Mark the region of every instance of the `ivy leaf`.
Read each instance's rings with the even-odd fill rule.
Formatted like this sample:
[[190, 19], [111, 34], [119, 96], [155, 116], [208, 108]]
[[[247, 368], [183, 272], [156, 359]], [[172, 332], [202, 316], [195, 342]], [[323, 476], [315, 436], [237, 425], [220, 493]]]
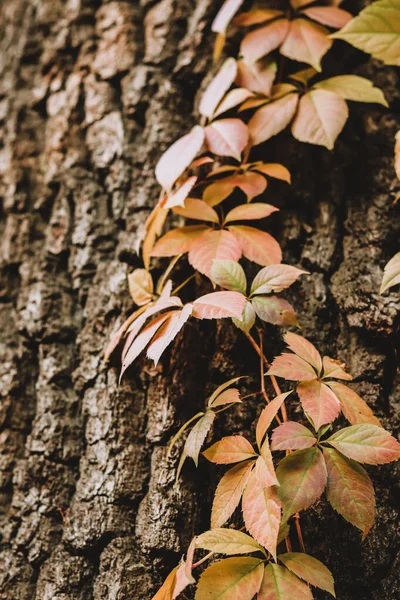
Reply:
[[269, 216], [273, 213], [279, 210], [278, 208], [269, 204], [265, 203], [254, 203], [248, 204], [240, 205], [236, 207], [229, 211], [225, 218], [224, 222], [226, 223], [238, 220], [250, 220], [261, 219], [265, 218]]
[[283, 521], [286, 521], [292, 515], [308, 508], [319, 498], [325, 489], [327, 478], [327, 473], [325, 463], [322, 454], [318, 448], [314, 447], [309, 449], [296, 451], [291, 453], [281, 460], [277, 468], [276, 472], [280, 485], [278, 489], [278, 494], [282, 502], [283, 508]]
[[268, 294], [274, 292], [279, 292], [287, 288], [295, 282], [300, 275], [308, 273], [290, 265], [279, 264], [277, 265], [269, 265], [260, 270], [255, 277], [252, 283], [250, 293], [251, 295], [262, 294]]
[[220, 292], [214, 292], [200, 297], [193, 302], [193, 317], [200, 319], [211, 319], [233, 317], [240, 319], [247, 299], [241, 293], [230, 291], [222, 291]]
[[256, 600], [279, 600], [292, 598], [296, 600], [312, 600], [313, 596], [308, 586], [286, 568], [275, 564], [270, 563], [265, 568], [264, 575], [260, 591]]
[[176, 207], [172, 210], [177, 214], [190, 219], [200, 220], [212, 222], [217, 224], [219, 223], [219, 219], [218, 215], [215, 210], [203, 201], [198, 199], [192, 198], [187, 198], [184, 207]]
[[230, 464], [239, 462], [250, 459], [257, 456], [248, 440], [242, 436], [237, 435], [235, 436], [228, 436], [223, 438], [204, 451], [203, 454], [208, 461], [218, 464]]
[[248, 334], [255, 322], [256, 318], [256, 314], [253, 307], [251, 302], [247, 300], [245, 306], [242, 316], [241, 320], [234, 318], [232, 320], [233, 322], [238, 328]]
[[241, 158], [241, 154], [247, 145], [249, 137], [247, 125], [239, 119], [233, 118], [228, 118], [215, 121], [205, 128], [205, 138], [208, 149], [214, 154], [218, 156], [223, 156], [232, 157], [240, 162]]
[[272, 433], [271, 444], [271, 448], [273, 451], [280, 450], [297, 450], [310, 448], [316, 444], [316, 439], [310, 430], [299, 423], [292, 421], [287, 421], [278, 426]]
[[375, 58], [382, 60], [385, 64], [400, 66], [400, 6], [398, 0], [379, 0], [361, 11], [359, 15], [351, 20], [343, 29], [330, 36], [335, 39], [342, 39], [357, 48], [365, 52], [370, 54]]
[[296, 315], [292, 306], [284, 299], [273, 296], [265, 297], [267, 296], [254, 296], [252, 299], [252, 303], [258, 317], [264, 321], [276, 325], [290, 325], [299, 326]]
[[225, 34], [226, 29], [233, 17], [239, 9], [242, 4], [243, 4], [243, 0], [225, 0], [225, 1], [218, 12], [211, 26], [211, 30], [216, 33]]
[[221, 479], [216, 489], [215, 495], [212, 508], [211, 519], [211, 529], [220, 528], [231, 516], [239, 503], [243, 492], [246, 486], [252, 469], [254, 464], [253, 460], [243, 463], [239, 463], [229, 470], [226, 473]]
[[253, 92], [266, 96], [270, 94], [273, 82], [275, 78], [277, 69], [276, 63], [270, 60], [262, 60], [254, 63], [247, 63], [243, 61], [237, 61], [238, 71], [236, 80], [236, 84]]
[[244, 88], [236, 88], [230, 91], [222, 100], [218, 106], [214, 113], [214, 118], [224, 113], [241, 104], [255, 95], [249, 90]]
[[236, 388], [231, 388], [223, 392], [214, 400], [210, 406], [214, 408], [220, 406], [228, 404], [241, 403], [239, 392]]
[[134, 302], [139, 306], [149, 303], [152, 299], [154, 290], [153, 281], [150, 273], [145, 269], [136, 269], [128, 275], [128, 283], [131, 296]]
[[255, 539], [240, 531], [229, 529], [218, 528], [206, 532], [197, 537], [196, 544], [197, 548], [200, 548], [217, 553], [229, 555], [251, 553], [260, 551], [264, 552], [263, 548]]
[[311, 19], [327, 26], [338, 29], [344, 27], [352, 18], [352, 14], [335, 6], [313, 6], [300, 11]]
[[387, 107], [388, 104], [381, 89], [375, 87], [371, 81], [362, 77], [354, 75], [343, 75], [341, 76], [336, 76], [317, 83], [312, 87], [315, 89], [324, 89], [335, 93], [345, 100], [360, 102], [364, 102], [377, 103]]
[[328, 386], [321, 382], [316, 380], [312, 381], [306, 381], [302, 382], [298, 385], [296, 390], [301, 402], [303, 408], [306, 413], [312, 420], [317, 431], [322, 426], [335, 420], [339, 415], [341, 408], [340, 403], [336, 396]]
[[279, 485], [275, 472], [272, 456], [269, 446], [268, 437], [266, 437], [261, 447], [260, 453], [261, 455], [257, 458], [254, 470], [258, 481], [261, 487], [268, 487], [275, 486]]
[[334, 582], [333, 577], [329, 569], [321, 562], [315, 558], [304, 553], [290, 552], [278, 556], [279, 560], [291, 571], [298, 577], [311, 585], [327, 591], [335, 597]]
[[251, 63], [255, 62], [281, 45], [285, 38], [289, 28], [289, 21], [286, 19], [279, 19], [263, 27], [257, 29], [249, 33], [243, 38], [240, 49], [243, 56], [247, 62]]
[[237, 240], [241, 247], [244, 256], [249, 260], [263, 266], [270, 264], [280, 263], [282, 258], [282, 252], [279, 243], [269, 234], [256, 228], [242, 225], [231, 225], [227, 227]]
[[290, 184], [291, 182], [291, 177], [290, 173], [287, 168], [282, 165], [278, 163], [254, 163], [254, 170], [255, 170], [269, 176], [286, 182]]
[[328, 475], [328, 481], [326, 493], [327, 498], [333, 508], [347, 520], [363, 532], [364, 539], [374, 523], [375, 504], [374, 489], [371, 481], [366, 471], [356, 462], [347, 458], [333, 448], [325, 448], [323, 449]]
[[277, 396], [264, 408], [259, 417], [257, 422], [256, 431], [256, 439], [258, 447], [261, 448], [264, 437], [267, 431], [273, 420], [276, 416], [286, 398], [293, 392], [291, 391], [284, 393]]
[[238, 173], [236, 174], [217, 181], [207, 187], [203, 195], [203, 199], [209, 206], [216, 206], [226, 198], [238, 187], [246, 196], [248, 203], [255, 197], [263, 193], [267, 186], [267, 182], [264, 177], [257, 173], [249, 171], [242, 173]]
[[185, 201], [198, 180], [198, 176], [192, 176], [185, 180], [181, 185], [166, 196], [163, 202], [163, 209], [170, 209], [176, 207], [182, 207], [185, 205]]
[[274, 359], [270, 368], [267, 373], [267, 375], [275, 375], [289, 380], [300, 381], [309, 381], [317, 379], [317, 375], [310, 364], [298, 356], [288, 353], [284, 353]]
[[304, 62], [312, 66], [316, 71], [321, 71], [321, 59], [332, 46], [332, 42], [328, 36], [329, 32], [323, 27], [302, 18], [299, 18], [292, 21], [287, 35], [280, 49], [281, 54], [286, 57], [300, 62]]
[[330, 150], [334, 147], [336, 139], [342, 130], [348, 118], [348, 110], [346, 102], [338, 95], [330, 91], [322, 89], [313, 89], [307, 93], [300, 99], [298, 112], [292, 125], [292, 134], [298, 141], [324, 146]]
[[207, 410], [204, 416], [198, 421], [190, 432], [186, 440], [183, 453], [186, 456], [192, 458], [197, 468], [199, 455], [202, 446], [211, 428], [215, 418], [215, 413], [211, 410]]
[[284, 337], [284, 341], [292, 351], [304, 360], [308, 362], [319, 374], [322, 369], [322, 360], [320, 355], [315, 346], [303, 337], [293, 333], [287, 332]]
[[242, 267], [238, 262], [230, 260], [221, 260], [215, 259], [213, 262], [210, 273], [211, 280], [218, 285], [230, 291], [236, 291], [246, 295], [247, 282], [245, 273]]
[[346, 419], [353, 425], [365, 423], [369, 423], [381, 427], [379, 420], [374, 415], [371, 409], [366, 403], [358, 394], [348, 387], [341, 383], [331, 381], [327, 383], [334, 393], [340, 402], [342, 411]]
[[225, 382], [219, 386], [217, 388], [212, 394], [209, 399], [208, 404], [209, 407], [214, 406], [216, 405], [216, 401], [221, 401], [220, 397], [225, 390], [239, 381], [244, 376], [239, 376], [231, 379]]
[[160, 256], [158, 257], [175, 256], [178, 254], [182, 254], [189, 251], [197, 239], [210, 230], [206, 225], [194, 225], [177, 228], [167, 233], [157, 241], [151, 253], [151, 256]]
[[345, 365], [339, 361], [326, 356], [323, 356], [323, 378], [331, 377], [344, 380], [350, 381], [352, 380], [352, 376], [344, 370]]
[[147, 357], [154, 361], [154, 365], [156, 366], [161, 356], [165, 350], [178, 334], [191, 315], [193, 306], [187, 303], [181, 311], [171, 316], [168, 321], [164, 322], [161, 328], [159, 328], [147, 349]]
[[227, 91], [231, 86], [236, 78], [237, 68], [236, 62], [234, 58], [230, 57], [224, 63], [216, 75], [212, 80], [204, 92], [199, 105], [199, 112], [204, 116], [210, 118], [212, 117], [215, 110]]
[[169, 147], [159, 160], [156, 166], [155, 172], [157, 180], [165, 190], [170, 191], [175, 182], [191, 163], [199, 152], [203, 145], [204, 139], [204, 129], [199, 126], [195, 126], [189, 133], [179, 139]]
[[189, 261], [192, 266], [201, 273], [210, 276], [211, 269], [214, 259], [229, 260], [239, 261], [242, 253], [241, 247], [237, 239], [232, 232], [225, 230], [209, 230], [200, 237], [197, 238], [191, 246], [189, 253]]
[[400, 251], [387, 263], [384, 269], [384, 273], [382, 282], [380, 290], [380, 295], [386, 291], [390, 288], [396, 285], [400, 284]]
[[251, 144], [255, 146], [266, 141], [272, 137], [283, 131], [292, 120], [295, 114], [298, 102], [298, 93], [290, 93], [262, 107], [253, 115], [248, 124]]
[[360, 424], [347, 427], [335, 433], [329, 438], [326, 441], [349, 458], [362, 463], [371, 464], [383, 464], [391, 462], [400, 458], [400, 445], [395, 438], [382, 428], [371, 424]]
[[264, 547], [276, 558], [276, 550], [281, 518], [281, 504], [275, 487], [261, 487], [254, 471], [252, 472], [247, 485], [244, 491], [242, 503], [243, 518], [247, 529], [256, 540]]
[[242, 600], [252, 600], [260, 587], [263, 575], [264, 564], [262, 560], [250, 557], [232, 557], [220, 561], [211, 565], [204, 571], [200, 577], [196, 591], [195, 600], [231, 600], [235, 598]]

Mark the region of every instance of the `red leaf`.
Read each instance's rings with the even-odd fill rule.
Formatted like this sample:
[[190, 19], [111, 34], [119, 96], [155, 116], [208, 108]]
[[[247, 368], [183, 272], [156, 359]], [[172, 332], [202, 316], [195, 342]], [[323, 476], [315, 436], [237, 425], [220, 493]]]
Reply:
[[333, 42], [328, 37], [329, 31], [321, 26], [301, 18], [291, 21], [287, 36], [281, 47], [280, 51], [282, 55], [294, 60], [307, 63], [319, 71], [321, 70], [320, 62], [322, 58], [330, 48]]
[[246, 300], [245, 296], [240, 293], [233, 291], [221, 291], [219, 292], [215, 292], [202, 296], [194, 301], [193, 306], [193, 317], [200, 319], [209, 319], [234, 317], [240, 320], [241, 318]]
[[214, 32], [224, 34], [229, 24], [233, 17], [239, 9], [243, 2], [243, 0], [225, 0], [225, 1], [218, 12], [211, 26], [211, 30]]
[[241, 247], [244, 256], [248, 259], [255, 262], [260, 265], [264, 266], [270, 264], [275, 264], [280, 262], [282, 258], [282, 252], [279, 244], [272, 236], [265, 232], [255, 228], [247, 226], [235, 226], [228, 226], [229, 231], [236, 237]]
[[297, 450], [309, 448], [316, 444], [316, 439], [310, 430], [299, 423], [292, 421], [287, 421], [278, 426], [273, 432], [271, 442], [271, 448], [273, 451], [282, 450]]
[[230, 118], [215, 121], [205, 129], [205, 138], [208, 149], [213, 153], [219, 156], [226, 156], [236, 158], [239, 162], [241, 159], [241, 154], [247, 145], [248, 141], [248, 128], [240, 119]]
[[254, 147], [283, 131], [292, 120], [295, 114], [298, 102], [298, 93], [290, 93], [264, 106], [257, 111], [250, 120], [248, 125], [251, 143]]
[[229, 470], [221, 479], [217, 487], [212, 507], [211, 524], [212, 529], [220, 527], [230, 518], [240, 501], [243, 492], [247, 484], [254, 461], [253, 460], [243, 463], [239, 463]]
[[214, 259], [229, 260], [233, 260], [238, 261], [241, 256], [241, 248], [235, 237], [231, 232], [224, 230], [210, 230], [196, 240], [191, 247], [189, 254], [189, 261], [191, 265], [201, 273], [209, 276]]
[[315, 6], [306, 8], [301, 12], [311, 19], [317, 21], [323, 25], [327, 25], [327, 26], [340, 29], [346, 25], [352, 18], [351, 13], [334, 6]]
[[237, 71], [236, 60], [231, 57], [226, 60], [216, 75], [212, 80], [206, 89], [201, 99], [199, 107], [199, 112], [206, 117], [211, 118], [216, 108], [222, 99], [226, 92], [231, 86], [235, 79]]
[[338, 382], [331, 381], [327, 383], [334, 393], [340, 402], [342, 411], [346, 419], [353, 425], [365, 423], [369, 423], [381, 427], [379, 420], [374, 415], [371, 409], [361, 397], [348, 387]]
[[336, 419], [340, 412], [340, 404], [336, 396], [328, 386], [318, 381], [303, 381], [297, 387], [297, 392], [304, 410], [312, 420], [317, 431], [322, 425], [330, 423]]
[[242, 502], [243, 518], [247, 529], [253, 537], [276, 558], [276, 549], [281, 517], [281, 503], [276, 491], [276, 487], [262, 488], [257, 479], [255, 472], [253, 471], [250, 476], [249, 480], [244, 492]]
[[157, 163], [155, 171], [156, 177], [161, 186], [169, 192], [175, 182], [191, 163], [202, 147], [204, 140], [204, 129], [199, 126], [195, 126], [189, 133], [179, 139], [166, 150]]
[[267, 374], [270, 375], [275, 375], [289, 380], [300, 381], [309, 381], [317, 379], [317, 375], [311, 365], [298, 356], [284, 352], [283, 354], [275, 358]]
[[189, 251], [198, 238], [199, 238], [211, 229], [204, 225], [195, 225], [178, 228], [170, 231], [158, 240], [151, 253], [151, 256], [158, 256], [162, 257], [169, 256], [175, 256]]
[[217, 224], [219, 223], [219, 219], [218, 215], [215, 210], [203, 201], [198, 199], [191, 198], [187, 198], [187, 199], [183, 208], [178, 207], [174, 209], [175, 213], [190, 219], [201, 220], [212, 222]]
[[306, 361], [315, 368], [319, 375], [322, 368], [322, 362], [321, 357], [315, 346], [303, 337], [293, 333], [287, 332], [284, 337], [284, 341], [293, 352]]
[[187, 304], [180, 312], [173, 315], [159, 330], [154, 337], [154, 338], [147, 350], [147, 357], [153, 360], [155, 365], [156, 366], [162, 354], [167, 347], [175, 338], [192, 313], [192, 304]]
[[247, 62], [255, 62], [262, 57], [268, 54], [273, 50], [279, 47], [285, 38], [289, 28], [289, 21], [286, 19], [279, 19], [264, 27], [256, 29], [245, 36], [241, 44], [241, 53]]
[[383, 464], [391, 462], [400, 458], [400, 445], [398, 441], [386, 431], [380, 427], [370, 424], [360, 424], [344, 428], [334, 434], [325, 441], [327, 442], [349, 458], [362, 463], [371, 464]]
[[256, 431], [256, 439], [258, 447], [260, 448], [262, 444], [265, 435], [274, 418], [275, 418], [284, 401], [293, 391], [290, 391], [279, 395], [275, 398], [264, 408], [259, 417], [257, 422]]
[[242, 436], [237, 435], [235, 436], [230, 436], [222, 438], [222, 439], [203, 452], [204, 457], [211, 462], [218, 464], [230, 464], [250, 459], [257, 456], [248, 440]]
[[229, 211], [225, 218], [224, 222], [226, 223], [238, 220], [252, 220], [265, 218], [269, 216], [274, 212], [278, 211], [279, 209], [269, 204], [265, 203], [255, 203], [251, 204], [247, 204], [238, 206]]
[[276, 63], [269, 61], [260, 61], [248, 64], [243, 61], [237, 61], [238, 71], [236, 79], [236, 84], [248, 90], [268, 96], [270, 94], [272, 86], [276, 73]]

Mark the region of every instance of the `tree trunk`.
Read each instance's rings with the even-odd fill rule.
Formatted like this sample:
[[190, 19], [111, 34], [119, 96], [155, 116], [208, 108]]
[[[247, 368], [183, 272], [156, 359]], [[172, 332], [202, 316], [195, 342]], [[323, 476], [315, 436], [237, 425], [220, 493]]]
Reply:
[[[140, 263], [135, 251], [145, 219], [159, 195], [153, 168], [162, 151], [196, 121], [195, 104], [210, 75], [213, 37], [209, 26], [219, 4], [210, 0], [146, 0], [126, 2], [91, 0], [3, 0], [1, 19], [1, 71], [0, 116], [3, 128], [0, 155], [1, 308], [0, 349], [1, 444], [0, 465], [0, 600], [149, 600], [169, 570], [176, 565], [194, 533], [208, 529], [212, 492], [221, 471], [200, 461], [199, 470], [187, 464], [177, 487], [174, 483], [179, 451], [166, 459], [166, 447], [179, 426], [202, 407], [207, 393], [235, 374], [251, 374], [244, 386], [253, 392], [259, 386], [258, 359], [242, 334], [228, 323], [189, 325], [156, 369], [142, 358], [118, 386], [119, 356], [106, 366], [102, 354], [109, 338], [132, 309], [125, 276]], [[311, 272], [286, 296], [294, 302], [304, 334], [323, 352], [346, 361], [355, 378], [354, 389], [366, 399], [388, 429], [398, 433], [400, 424], [399, 391], [395, 391], [397, 293], [378, 296], [383, 264], [399, 249], [398, 209], [392, 202], [397, 186], [392, 164], [393, 135], [400, 126], [399, 115], [376, 106], [352, 106], [350, 120], [333, 152], [302, 145], [285, 135], [266, 147], [293, 172], [294, 186], [270, 185], [265, 196], [281, 203], [282, 211], [272, 223], [283, 248], [285, 262], [301, 265]], [[376, 525], [362, 544], [358, 533], [322, 501], [302, 517], [306, 549], [326, 562], [335, 575], [339, 600], [394, 600], [400, 586], [396, 505], [399, 500], [399, 465], [370, 469], [377, 491]], [[355, 71], [372, 78], [385, 92], [392, 107], [400, 106], [398, 75], [339, 43], [331, 74]], [[214, 435], [251, 430], [259, 408], [254, 398], [219, 422]], [[271, 326], [264, 339], [270, 359], [283, 348], [277, 332]]]

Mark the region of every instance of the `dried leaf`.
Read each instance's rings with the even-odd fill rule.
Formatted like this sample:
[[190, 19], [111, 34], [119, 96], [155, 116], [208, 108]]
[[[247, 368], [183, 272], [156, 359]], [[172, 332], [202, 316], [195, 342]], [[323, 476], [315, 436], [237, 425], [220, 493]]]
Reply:
[[351, 13], [334, 6], [313, 6], [302, 10], [302, 14], [304, 14], [311, 19], [330, 27], [339, 29], [345, 26], [352, 18]]
[[283, 554], [278, 557], [283, 564], [298, 577], [304, 580], [311, 585], [327, 591], [335, 597], [334, 582], [333, 577], [329, 569], [321, 562], [315, 558], [304, 553], [293, 552]]
[[369, 423], [381, 427], [379, 420], [374, 415], [371, 409], [361, 397], [348, 387], [338, 382], [331, 381], [327, 383], [334, 393], [340, 402], [342, 411], [346, 419], [353, 425], [365, 423]]
[[360, 424], [347, 427], [335, 433], [329, 438], [326, 441], [347, 457], [362, 463], [371, 464], [383, 464], [391, 462], [400, 458], [400, 445], [395, 438], [382, 428], [371, 424]]
[[325, 463], [322, 454], [318, 448], [314, 447], [308, 449], [295, 451], [288, 455], [280, 461], [276, 471], [277, 477], [280, 483], [278, 490], [278, 494], [282, 502], [283, 510], [283, 521], [286, 521], [292, 515], [308, 508], [319, 498], [325, 489], [327, 478], [327, 473]]
[[243, 2], [243, 0], [225, 0], [225, 1], [219, 10], [211, 26], [211, 30], [217, 33], [224, 34], [229, 24], [233, 17], [239, 9]]
[[254, 147], [283, 131], [292, 120], [296, 112], [298, 101], [298, 93], [290, 93], [264, 106], [256, 112], [250, 120], [248, 125], [251, 143]]
[[323, 378], [331, 377], [344, 380], [350, 381], [352, 380], [352, 376], [344, 370], [345, 364], [339, 361], [326, 356], [323, 356]]
[[373, 485], [366, 471], [356, 462], [347, 458], [333, 448], [324, 448], [323, 451], [328, 473], [328, 480], [326, 494], [328, 500], [334, 509], [348, 521], [363, 532], [363, 537], [365, 537], [373, 525], [375, 512], [375, 499]]
[[310, 448], [315, 445], [317, 441], [312, 432], [301, 424], [293, 421], [287, 421], [278, 426], [272, 433], [271, 444], [271, 448], [273, 451], [282, 450], [298, 450]]
[[310, 364], [298, 356], [284, 352], [283, 354], [275, 358], [267, 374], [270, 375], [275, 375], [289, 380], [300, 381], [309, 381], [317, 379], [317, 374]]
[[231, 86], [236, 78], [237, 68], [236, 62], [234, 58], [230, 57], [224, 63], [216, 75], [212, 80], [204, 92], [199, 105], [199, 112], [204, 116], [210, 118], [212, 117], [215, 110], [227, 91]]
[[246, 62], [253, 63], [280, 46], [286, 37], [289, 27], [289, 21], [286, 19], [279, 19], [263, 27], [259, 28], [247, 34], [242, 41], [240, 50]]
[[384, 269], [384, 273], [380, 290], [380, 295], [386, 291], [390, 288], [396, 285], [400, 284], [400, 251], [387, 263]]
[[163, 257], [168, 256], [175, 256], [189, 251], [198, 238], [210, 231], [209, 227], [202, 225], [193, 225], [174, 229], [167, 233], [157, 241], [150, 255]]
[[213, 121], [205, 130], [205, 138], [208, 149], [213, 153], [219, 156], [225, 156], [232, 157], [239, 161], [241, 160], [241, 154], [247, 145], [248, 141], [248, 129], [246, 124], [239, 119], [232, 118]]
[[323, 27], [302, 18], [299, 18], [292, 21], [287, 35], [280, 49], [281, 54], [286, 57], [300, 62], [304, 62], [310, 65], [318, 71], [321, 71], [321, 59], [332, 46], [332, 42], [328, 36], [329, 32]]
[[240, 245], [235, 237], [230, 231], [222, 230], [210, 230], [205, 233], [193, 243], [189, 253], [189, 261], [192, 266], [201, 273], [210, 276], [211, 269], [214, 259], [229, 260], [233, 260], [237, 261], [240, 259], [242, 252]]
[[272, 236], [265, 232], [255, 228], [247, 226], [235, 226], [228, 226], [229, 231], [235, 236], [241, 247], [244, 256], [248, 259], [255, 262], [260, 265], [265, 266], [269, 264], [273, 264], [280, 263], [282, 258], [282, 252], [279, 244]]
[[348, 110], [346, 102], [336, 94], [330, 91], [322, 89], [314, 89], [305, 94], [300, 100], [299, 107], [296, 117], [292, 125], [292, 133], [294, 137], [300, 141], [312, 144], [324, 146], [329, 149], [333, 149], [336, 139], [342, 130], [348, 118]]
[[159, 160], [156, 166], [155, 172], [157, 180], [165, 190], [170, 191], [173, 185], [191, 163], [199, 152], [204, 142], [204, 129], [199, 126], [195, 126], [189, 133], [179, 139], [169, 147]]
[[229, 211], [225, 218], [224, 222], [226, 223], [239, 220], [253, 220], [265, 218], [269, 216], [273, 213], [279, 210], [278, 208], [269, 204], [265, 203], [254, 203], [248, 204], [240, 205], [236, 207]]
[[252, 472], [247, 485], [244, 491], [242, 503], [243, 518], [247, 529], [255, 539], [275, 557], [281, 518], [281, 504], [275, 487], [261, 487], [256, 476], [255, 472]]
[[293, 308], [286, 300], [273, 296], [254, 296], [251, 301], [258, 317], [262, 320], [270, 323], [274, 325], [291, 325], [298, 326], [297, 318]]
[[317, 373], [320, 373], [322, 368], [322, 360], [320, 355], [315, 346], [303, 337], [293, 333], [287, 332], [284, 337], [284, 341], [293, 352], [313, 366]]
[[290, 265], [279, 264], [277, 265], [270, 265], [265, 267], [258, 272], [252, 283], [250, 293], [251, 295], [260, 294], [266, 294], [274, 292], [279, 292], [287, 288], [295, 282], [300, 275], [308, 273]]
[[212, 508], [211, 521], [211, 528], [214, 529], [220, 527], [230, 518], [240, 501], [243, 492], [247, 484], [254, 461], [253, 460], [243, 463], [239, 463], [229, 470], [225, 474], [220, 481], [216, 490]]
[[190, 219], [200, 220], [212, 222], [217, 224], [219, 223], [219, 219], [218, 215], [215, 210], [203, 201], [198, 199], [191, 198], [187, 198], [184, 207], [178, 207], [173, 209], [175, 213]]
[[248, 440], [242, 436], [238, 435], [233, 436], [228, 436], [223, 438], [204, 451], [203, 454], [208, 461], [218, 464], [230, 464], [247, 460], [257, 456]]
[[215, 418], [215, 413], [211, 410], [207, 410], [205, 414], [195, 425], [187, 437], [184, 449], [184, 454], [189, 457], [192, 458], [196, 466], [198, 465], [198, 459], [201, 448], [211, 428]]
[[214, 292], [200, 297], [193, 302], [193, 317], [200, 319], [209, 319], [233, 317], [240, 319], [246, 302], [246, 298], [238, 292], [230, 291], [221, 291], [219, 292]]
[[264, 576], [259, 594], [258, 593], [257, 600], [281, 600], [285, 599], [306, 600], [312, 600], [313, 597], [308, 586], [286, 568], [271, 563], [265, 567]]
[[147, 357], [154, 361], [155, 366], [156, 366], [161, 356], [165, 350], [178, 334], [191, 315], [193, 306], [191, 304], [187, 304], [180, 312], [173, 314], [167, 322], [165, 322], [155, 335], [147, 350]]
[[317, 432], [320, 427], [335, 420], [339, 415], [341, 408], [340, 403], [336, 396], [328, 386], [321, 382], [316, 380], [312, 381], [303, 381], [298, 385], [296, 390], [301, 402], [303, 408], [305, 412], [311, 419]]
[[267, 431], [273, 420], [276, 416], [286, 398], [293, 392], [291, 391], [284, 393], [277, 396], [264, 408], [259, 417], [257, 422], [256, 431], [256, 439], [258, 447], [261, 448], [264, 437]]
[[384, 106], [389, 106], [381, 89], [374, 87], [373, 82], [360, 76], [352, 75], [343, 75], [330, 78], [319, 82], [314, 85], [314, 89], [324, 89], [335, 93], [345, 100], [361, 102], [366, 102], [382, 104]]
[[264, 552], [263, 547], [259, 545], [257, 541], [243, 532], [231, 529], [218, 528], [206, 532], [197, 537], [196, 544], [197, 547], [217, 553], [229, 555], [251, 553], [260, 551]]
[[216, 260], [213, 261], [210, 273], [210, 279], [216, 284], [230, 291], [236, 291], [246, 295], [247, 282], [245, 273], [242, 267], [238, 262], [230, 260]]
[[196, 591], [195, 600], [252, 600], [255, 595], [259, 590], [263, 576], [264, 564], [262, 560], [250, 557], [232, 557], [220, 561], [211, 565], [201, 574]]

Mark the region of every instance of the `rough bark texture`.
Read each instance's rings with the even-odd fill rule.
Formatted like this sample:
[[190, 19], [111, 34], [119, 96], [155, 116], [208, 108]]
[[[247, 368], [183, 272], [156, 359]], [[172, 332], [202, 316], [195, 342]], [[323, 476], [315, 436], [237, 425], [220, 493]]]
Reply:
[[[166, 461], [166, 446], [180, 424], [203, 406], [205, 393], [234, 374], [252, 374], [247, 387], [258, 389], [258, 360], [240, 333], [229, 324], [189, 326], [156, 370], [143, 359], [118, 388], [118, 356], [109, 369], [102, 359], [106, 342], [132, 308], [125, 277], [140, 262], [135, 252], [141, 228], [159, 193], [152, 171], [161, 152], [196, 120], [193, 106], [207, 81], [213, 40], [209, 26], [219, 4], [210, 0], [113, 1], [87, 0], [3, 0], [0, 19], [1, 54], [0, 113], [2, 132], [0, 151], [1, 198], [0, 371], [0, 523], [0, 600], [148, 600], [189, 543], [192, 534], [207, 529], [211, 497], [219, 471], [203, 462], [197, 472], [188, 464], [178, 487], [173, 487], [178, 453]], [[383, 87], [393, 109], [351, 106], [351, 118], [333, 153], [299, 144], [284, 135], [273, 145], [275, 158], [292, 168], [294, 186], [270, 185], [266, 195], [285, 209], [270, 223], [283, 246], [285, 262], [302, 265], [312, 273], [287, 295], [294, 299], [304, 334], [329, 355], [344, 358], [356, 378], [354, 388], [371, 404], [387, 428], [397, 433], [400, 425], [399, 391], [395, 392], [396, 316], [400, 306], [399, 293], [377, 295], [384, 263], [399, 249], [399, 208], [392, 205], [397, 185], [392, 165], [393, 135], [400, 126], [398, 72], [375, 64], [343, 44], [337, 48], [333, 73], [357, 69]], [[335, 574], [339, 600], [394, 600], [400, 588], [397, 519], [400, 490], [399, 465], [370, 469], [377, 491], [377, 523], [363, 545], [358, 533], [322, 501], [302, 518], [308, 551], [326, 561]], [[250, 430], [260, 406], [253, 399], [218, 423], [215, 433]], [[265, 339], [269, 358], [281, 351], [282, 345], [272, 327]]]

